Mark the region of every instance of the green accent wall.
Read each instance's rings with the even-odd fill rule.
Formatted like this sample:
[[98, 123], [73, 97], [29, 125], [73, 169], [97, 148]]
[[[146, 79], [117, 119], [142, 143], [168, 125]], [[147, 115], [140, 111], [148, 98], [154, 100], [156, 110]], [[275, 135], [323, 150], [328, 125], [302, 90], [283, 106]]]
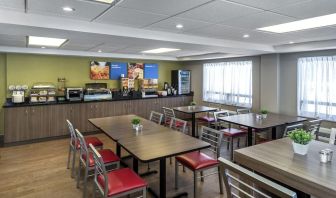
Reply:
[[[84, 87], [85, 83], [90, 83], [97, 82], [108, 83], [109, 88], [120, 88], [120, 82], [116, 80], [99, 80], [95, 81], [90, 79], [89, 74], [89, 62], [93, 60], [101, 61], [132, 62], [155, 63], [159, 64], [159, 88], [163, 88], [163, 82], [171, 82], [171, 70], [181, 69], [183, 65], [178, 62], [172, 61], [144, 60], [124, 59], [105, 58], [83, 57], [66, 56], [46, 55], [20, 54], [0, 54], [0, 70], [1, 72], [0, 77], [1, 83], [0, 92], [0, 101], [2, 105], [5, 101], [6, 91], [7, 93], [7, 97], [10, 97], [10, 93], [7, 92], [7, 86], [12, 84], [17, 85], [27, 84], [30, 88], [35, 82], [53, 82], [57, 87], [57, 78], [61, 77], [65, 77], [67, 81], [65, 86], [72, 87]], [[0, 134], [4, 132], [3, 119], [3, 109], [1, 108]]]

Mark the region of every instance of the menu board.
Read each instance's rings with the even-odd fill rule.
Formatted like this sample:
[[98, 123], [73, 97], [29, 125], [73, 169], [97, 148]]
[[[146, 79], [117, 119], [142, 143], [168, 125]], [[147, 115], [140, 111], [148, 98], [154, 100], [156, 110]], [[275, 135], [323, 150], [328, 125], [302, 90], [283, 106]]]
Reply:
[[90, 64], [90, 78], [93, 80], [105, 80], [110, 78], [110, 62], [105, 62], [91, 61]]
[[144, 69], [144, 78], [147, 79], [158, 79], [158, 64], [146, 63], [145, 62]]
[[144, 77], [144, 64], [142, 63], [128, 63], [128, 78], [131, 79], [143, 79]]
[[122, 74], [124, 74], [125, 77], [127, 74], [127, 63], [121, 62], [112, 62], [110, 67], [110, 79], [113, 80], [119, 80]]

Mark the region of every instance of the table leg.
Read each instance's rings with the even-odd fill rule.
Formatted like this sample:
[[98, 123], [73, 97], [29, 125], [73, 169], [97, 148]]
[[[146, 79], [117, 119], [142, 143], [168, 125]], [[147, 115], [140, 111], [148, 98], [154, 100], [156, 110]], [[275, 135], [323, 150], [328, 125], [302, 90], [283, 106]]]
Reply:
[[121, 147], [117, 142], [116, 144], [116, 154], [120, 159], [121, 155]]
[[195, 126], [196, 122], [195, 124], [196, 120], [195, 117], [195, 113], [192, 113], [192, 137], [196, 137], [195, 130], [196, 127]]
[[276, 128], [277, 127], [272, 127], [272, 140], [273, 140], [277, 139]]
[[134, 156], [133, 158], [133, 168], [134, 172], [138, 173], [138, 161]]
[[166, 158], [162, 158], [161, 160], [160, 158], [160, 198], [166, 198]]
[[253, 139], [252, 128], [250, 127], [248, 127], [248, 137], [247, 135], [248, 141], [248, 146], [252, 146], [252, 137]]

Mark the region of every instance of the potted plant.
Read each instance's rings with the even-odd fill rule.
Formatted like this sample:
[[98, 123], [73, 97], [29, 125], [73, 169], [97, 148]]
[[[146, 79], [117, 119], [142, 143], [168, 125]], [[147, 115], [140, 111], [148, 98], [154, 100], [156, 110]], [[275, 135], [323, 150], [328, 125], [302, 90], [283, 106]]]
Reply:
[[131, 120], [131, 121], [133, 128], [133, 129], [137, 129], [139, 127], [141, 120], [138, 118], [136, 117]]
[[302, 155], [306, 155], [308, 151], [310, 141], [313, 139], [313, 135], [309, 132], [303, 129], [296, 129], [291, 132], [288, 135], [292, 141], [294, 153], [296, 153]]
[[263, 116], [261, 117], [265, 119], [266, 118], [267, 118], [268, 111], [264, 109], [263, 108], [260, 112], [260, 114]]
[[196, 104], [195, 100], [194, 102], [193, 100], [190, 104], [189, 109], [191, 108], [195, 108]]

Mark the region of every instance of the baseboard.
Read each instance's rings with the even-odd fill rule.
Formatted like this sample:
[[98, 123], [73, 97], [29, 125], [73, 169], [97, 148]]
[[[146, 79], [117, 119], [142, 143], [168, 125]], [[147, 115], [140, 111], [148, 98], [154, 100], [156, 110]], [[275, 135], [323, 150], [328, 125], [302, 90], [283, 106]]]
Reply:
[[2, 133], [0, 136], [0, 147], [4, 147], [4, 135]]

